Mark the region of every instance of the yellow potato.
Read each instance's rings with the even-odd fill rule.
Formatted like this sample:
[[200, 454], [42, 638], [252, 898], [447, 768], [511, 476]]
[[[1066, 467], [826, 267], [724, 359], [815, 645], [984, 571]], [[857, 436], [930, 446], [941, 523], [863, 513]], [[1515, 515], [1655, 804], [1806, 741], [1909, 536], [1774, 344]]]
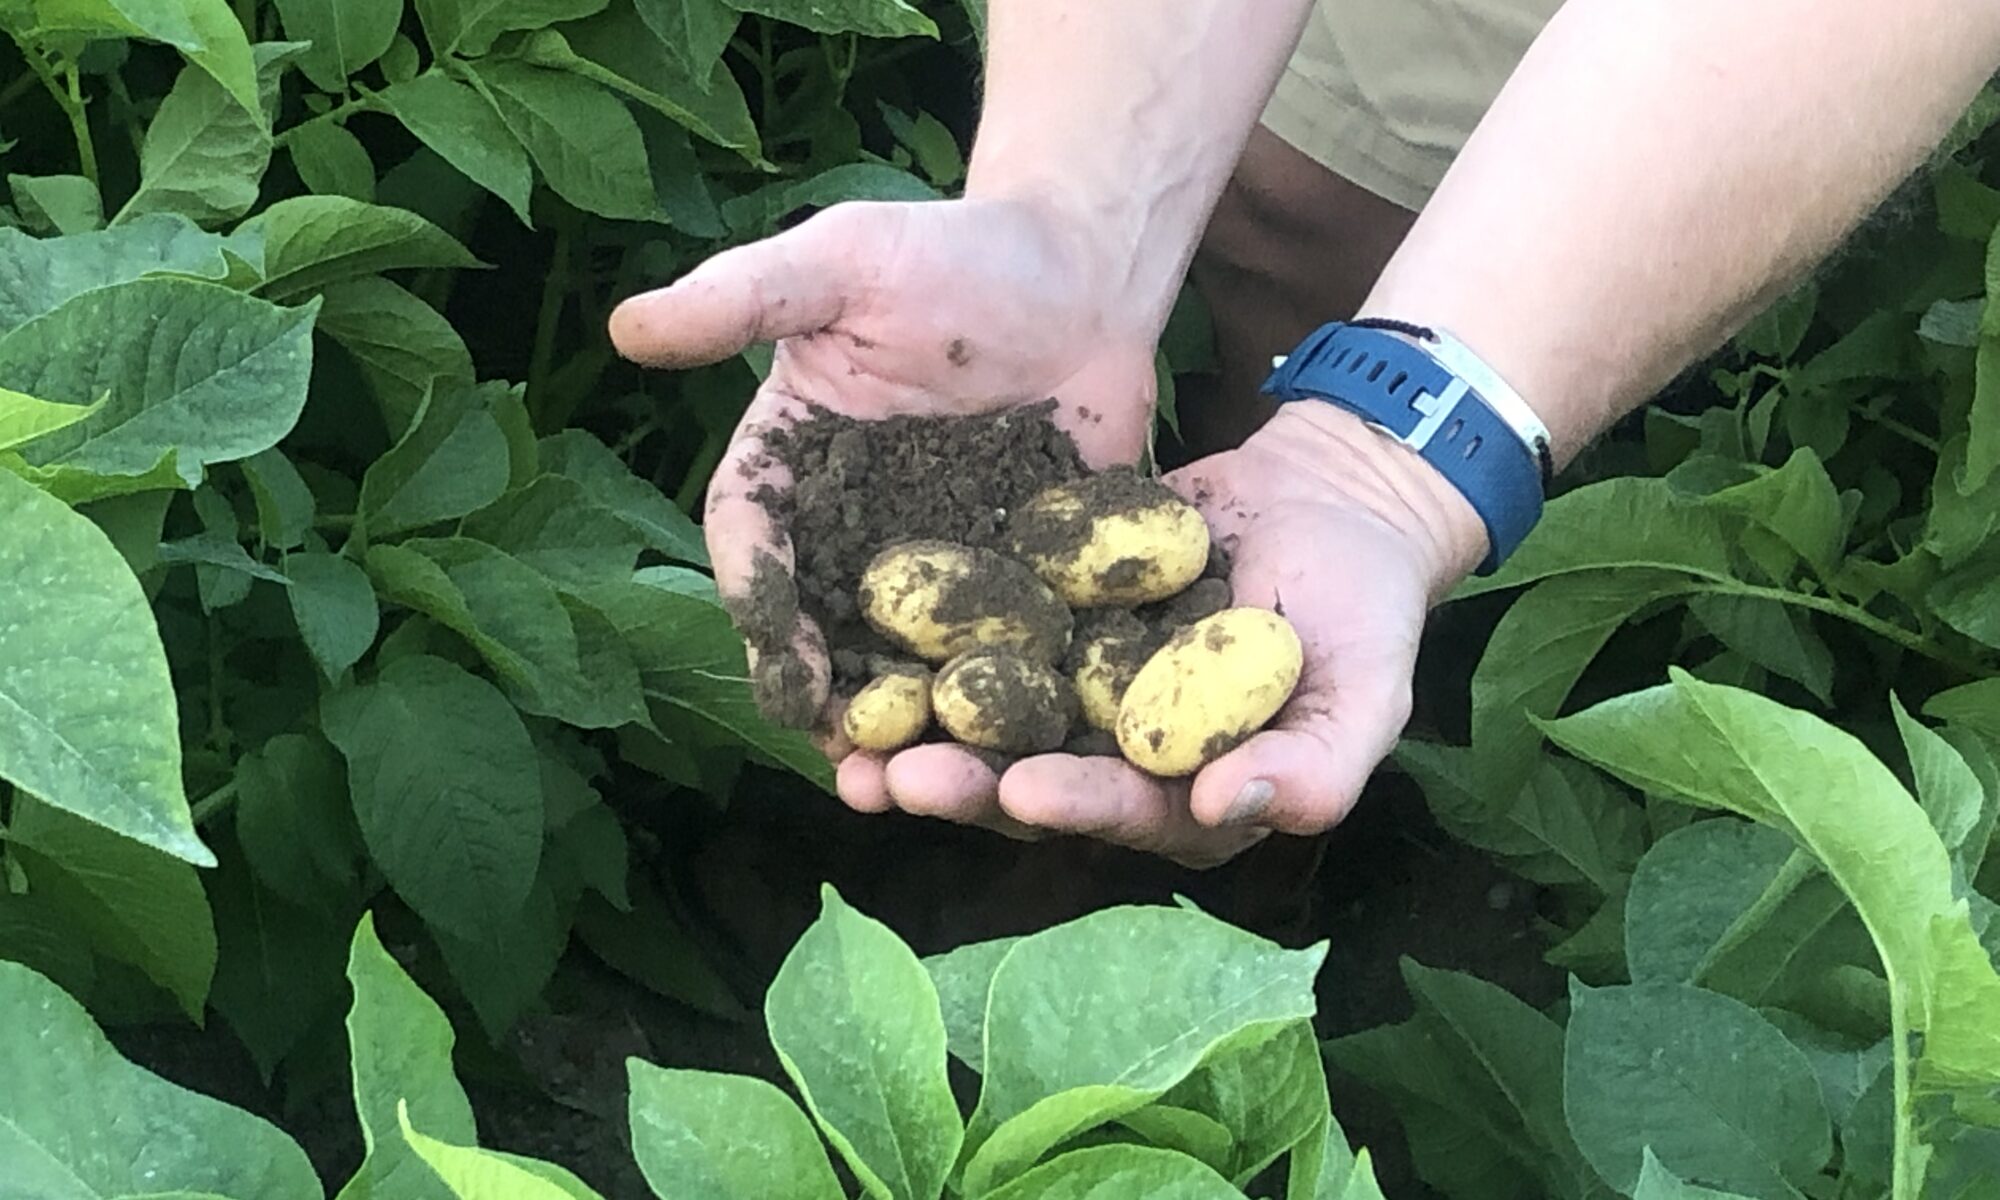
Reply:
[[1302, 647], [1296, 632], [1282, 616], [1263, 608], [1231, 608], [1183, 628], [1143, 666], [1124, 694], [1115, 731], [1126, 759], [1154, 775], [1172, 777], [1190, 775], [1258, 730], [1282, 708], [1296, 686], [1302, 669]]
[[862, 750], [889, 752], [911, 745], [921, 736], [931, 719], [931, 674], [912, 671], [880, 676], [862, 687], [848, 703], [842, 718], [843, 729], [848, 739]]
[[1142, 643], [1136, 638], [1112, 634], [1094, 638], [1084, 646], [1073, 679], [1083, 716], [1092, 726], [1105, 731], [1114, 731], [1123, 696], [1144, 662]]
[[1211, 536], [1200, 513], [1158, 482], [1127, 471], [1115, 471], [1045, 490], [1009, 518], [1014, 551], [1073, 608], [1130, 606], [1164, 600], [1182, 591], [1200, 576], [1207, 564]]
[[894, 546], [877, 555], [865, 572], [857, 595], [865, 618], [878, 631], [926, 661], [942, 663], [957, 655], [979, 648], [1009, 649], [1043, 663], [1056, 661], [1068, 646], [1072, 625], [1071, 611], [1028, 568], [993, 551], [938, 541], [917, 541]]
[[931, 699], [938, 721], [956, 740], [972, 746], [1014, 754], [1038, 753], [1055, 749], [1065, 742], [1074, 709], [1074, 699], [1066, 681], [1052, 669], [1011, 652], [982, 650], [957, 657], [938, 674]]

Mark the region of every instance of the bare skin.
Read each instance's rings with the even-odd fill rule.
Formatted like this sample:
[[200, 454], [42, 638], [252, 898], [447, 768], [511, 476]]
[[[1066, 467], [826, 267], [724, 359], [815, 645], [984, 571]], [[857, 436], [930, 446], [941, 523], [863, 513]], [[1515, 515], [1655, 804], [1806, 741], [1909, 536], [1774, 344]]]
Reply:
[[[1362, 308], [1454, 331], [1528, 398], [1568, 456], [1728, 334], [1829, 250], [1925, 155], [2000, 61], [2000, 9], [1982, 0], [1637, 0], [1570, 0], [1530, 52]], [[1206, 219], [1303, 16], [1303, 3], [1193, 3], [1164, 23], [1141, 0], [1020, 0], [994, 8], [987, 107], [964, 202], [836, 208], [781, 239], [721, 256], [672, 289], [635, 300], [614, 319], [613, 335], [628, 356], [669, 366], [713, 360], [758, 337], [779, 338], [779, 369], [746, 420], [735, 461], [749, 460], [758, 430], [809, 403], [858, 414], [958, 411], [1050, 395], [1112, 415], [1085, 451], [1096, 462], [1134, 454], [1152, 396], [1140, 371]], [[1184, 791], [1111, 761], [1045, 756], [1017, 763], [1001, 779], [953, 747], [921, 747], [884, 762], [850, 754], [839, 771], [842, 798], [864, 811], [892, 806], [1015, 829], [1072, 830], [1199, 864], [1224, 860], [1269, 831], [1316, 832], [1337, 823], [1402, 728], [1417, 636], [1429, 607], [1485, 555], [1485, 534], [1470, 506], [1425, 463], [1327, 406], [1304, 405], [1175, 477], [1239, 547], [1235, 583], [1245, 600], [1282, 606], [1309, 642], [1307, 679], [1276, 725], [1204, 769]], [[711, 504], [707, 529], [725, 596], [747, 584], [747, 549], [761, 543], [790, 558], [761, 517], [726, 487]], [[946, 348], [961, 337], [984, 354], [954, 375]]]

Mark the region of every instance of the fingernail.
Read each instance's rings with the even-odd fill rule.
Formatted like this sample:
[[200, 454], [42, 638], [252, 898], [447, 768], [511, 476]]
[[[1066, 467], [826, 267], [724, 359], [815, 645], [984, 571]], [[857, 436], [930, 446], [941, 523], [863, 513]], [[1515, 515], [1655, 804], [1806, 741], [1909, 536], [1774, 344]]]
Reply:
[[1275, 798], [1276, 793], [1274, 785], [1267, 780], [1255, 779], [1244, 785], [1224, 815], [1220, 823], [1225, 826], [1231, 826], [1249, 823], [1263, 814]]

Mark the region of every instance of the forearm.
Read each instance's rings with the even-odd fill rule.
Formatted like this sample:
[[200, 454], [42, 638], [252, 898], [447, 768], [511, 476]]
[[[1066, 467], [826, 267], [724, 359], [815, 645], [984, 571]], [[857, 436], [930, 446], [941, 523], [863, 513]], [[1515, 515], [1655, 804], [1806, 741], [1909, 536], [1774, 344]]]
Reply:
[[1548, 423], [1563, 459], [1728, 336], [1829, 251], [1924, 157], [2000, 62], [2000, 6], [1977, 0], [1571, 0], [1548, 27], [1475, 133], [1363, 309], [1439, 326], [1467, 341], [1519, 390]]
[[1149, 336], [1163, 323], [1206, 221], [1295, 42], [1310, 5], [1307, 0], [1187, 0], [1164, 6], [1156, 0], [995, 0], [991, 7], [983, 111], [969, 168], [967, 196], [1027, 196], [1056, 205], [1099, 269], [1103, 297]]

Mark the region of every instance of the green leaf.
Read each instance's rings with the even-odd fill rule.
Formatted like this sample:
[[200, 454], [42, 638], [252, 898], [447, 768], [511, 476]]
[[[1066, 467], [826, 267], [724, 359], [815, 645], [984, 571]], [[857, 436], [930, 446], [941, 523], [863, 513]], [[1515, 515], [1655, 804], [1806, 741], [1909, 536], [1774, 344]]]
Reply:
[[934, 38], [939, 36], [935, 23], [904, 0], [726, 0], [739, 11], [776, 18], [823, 34], [858, 33], [866, 36], [890, 38], [915, 35]]
[[632, 881], [631, 913], [624, 915], [604, 905], [585, 903], [579, 913], [574, 933], [608, 966], [650, 991], [685, 1004], [701, 1012], [737, 1023], [748, 1018], [747, 1010], [710, 963], [700, 943], [642, 876]]
[[114, 226], [153, 211], [176, 213], [207, 226], [238, 218], [255, 204], [273, 146], [269, 123], [255, 103], [247, 106], [206, 74], [192, 66], [184, 69], [149, 124], [140, 152], [140, 180], [136, 191], [113, 220]]
[[1720, 819], [1700, 821], [1666, 835], [1649, 849], [1634, 873], [1625, 906], [1625, 948], [1633, 982], [1697, 982], [1727, 933], [1764, 894], [1796, 851], [1790, 839], [1775, 830], [1748, 822]]
[[217, 943], [208, 903], [196, 871], [185, 863], [26, 796], [16, 797], [6, 839], [25, 867], [31, 891], [42, 895], [76, 923], [100, 953], [136, 967], [173, 995], [190, 1019], [200, 1020], [217, 961]]
[[380, 614], [375, 593], [366, 572], [350, 560], [331, 554], [310, 552], [287, 555], [284, 569], [292, 585], [287, 596], [306, 647], [329, 680], [338, 680], [373, 644], [379, 631]]
[[39, 231], [67, 235], [87, 233], [104, 228], [104, 216], [100, 192], [92, 181], [82, 176], [64, 175], [33, 177], [10, 174], [7, 181], [25, 223]]
[[337, 94], [345, 92], [348, 79], [379, 59], [388, 49], [395, 36], [403, 14], [403, 0], [276, 0], [286, 35], [295, 41], [310, 42], [312, 47], [300, 55], [299, 67], [320, 90]]
[[343, 760], [332, 746], [317, 735], [281, 734], [238, 760], [234, 779], [237, 789], [235, 823], [238, 839], [261, 884], [298, 906], [325, 911], [343, 906], [358, 893], [362, 848], [352, 812]]
[[1981, 821], [1987, 801], [1985, 788], [1963, 755], [1950, 742], [1909, 715], [1894, 692], [1890, 698], [1892, 712], [1908, 756], [1919, 802], [1948, 850], [1956, 852], [1965, 845]]
[[354, 1097], [368, 1152], [360, 1168], [339, 1194], [339, 1200], [454, 1200], [452, 1192], [427, 1166], [400, 1132], [403, 1111], [443, 1140], [460, 1145], [477, 1144], [473, 1111], [453, 1072], [452, 1057], [455, 1036], [442, 1010], [419, 988], [378, 939], [372, 914], [364, 915], [354, 935], [347, 973], [355, 995], [346, 1022], [352, 1058]]
[[1561, 575], [1538, 582], [1520, 597], [1496, 626], [1472, 678], [1472, 738], [1486, 795], [1511, 795], [1529, 778], [1541, 757], [1543, 738], [1532, 721], [1556, 715], [1575, 683], [1613, 633], [1651, 602], [1686, 588], [1686, 578], [1650, 569]]
[[1808, 280], [1771, 304], [1738, 333], [1735, 340], [1738, 346], [1753, 354], [1780, 361], [1792, 358], [1810, 327], [1820, 297], [1816, 282]]
[[521, 909], [491, 921], [476, 939], [447, 931], [435, 932], [445, 962], [490, 1037], [498, 1044], [551, 980], [568, 941], [569, 921], [546, 882], [538, 880]]
[[1765, 597], [1707, 593], [1689, 598], [1689, 608], [1702, 625], [1729, 649], [1759, 667], [1798, 683], [1824, 704], [1830, 704], [1835, 663], [1832, 653], [1812, 626], [1809, 615], [1794, 607]]
[[761, 235], [771, 232], [780, 219], [803, 208], [828, 206], [851, 200], [918, 202], [939, 199], [939, 192], [904, 170], [885, 164], [864, 162], [842, 164], [805, 179], [773, 184], [725, 203], [722, 207], [723, 220], [739, 235]]
[[66, 811], [193, 864], [212, 865], [215, 860], [196, 834], [182, 788], [178, 711], [164, 650], [145, 593], [109, 539], [93, 523], [9, 474], [0, 471], [0, 572], [0, 714], [0, 777]]
[[539, 450], [542, 469], [577, 482], [592, 501], [606, 508], [636, 531], [650, 548], [681, 561], [707, 566], [708, 556], [702, 532], [659, 488], [635, 475], [625, 463], [588, 431], [571, 429], [540, 439]]
[[1782, 830], [1814, 854], [1858, 910], [1880, 954], [1900, 1016], [1906, 999], [1908, 1025], [1927, 1034], [1918, 1077], [1925, 1086], [1948, 1090], [2000, 1077], [2000, 978], [1977, 941], [1964, 900], [1955, 897], [1949, 854], [1926, 816], [1887, 768], [1852, 737], [1811, 716], [1747, 692], [1700, 682], [1677, 670], [1671, 684], [1615, 699], [1553, 724], [1549, 731], [1558, 744], [1641, 787], [1706, 807], [1728, 809]]
[[301, 180], [311, 192], [342, 196], [363, 203], [372, 203], [375, 197], [375, 166], [364, 144], [347, 128], [331, 121], [317, 120], [298, 126], [290, 136], [288, 151]]
[[1186, 1156], [1219, 1173], [1227, 1172], [1234, 1147], [1233, 1136], [1221, 1123], [1201, 1113], [1160, 1102], [1144, 1106], [1117, 1119], [1115, 1124], [1134, 1133], [1146, 1144]]
[[614, 219], [652, 220], [661, 215], [651, 185], [643, 138], [632, 115], [617, 98], [596, 83], [570, 72], [508, 61], [482, 60], [469, 64], [511, 132], [531, 156], [551, 188], [566, 201], [586, 211]]
[[45, 401], [23, 393], [0, 389], [0, 449], [8, 449], [39, 437], [68, 427], [91, 415], [93, 406]]
[[295, 549], [303, 545], [312, 528], [317, 509], [314, 496], [297, 469], [281, 451], [271, 448], [249, 457], [239, 464], [251, 491], [258, 518], [258, 537], [263, 544], [282, 550]]
[[640, 17], [690, 78], [699, 81], [706, 80], [740, 23], [740, 14], [722, 0], [638, 0], [635, 6]]
[[[436, 1173], [457, 1200], [600, 1200], [599, 1195], [569, 1173], [550, 1164], [536, 1163], [537, 1171], [506, 1155], [472, 1146], [453, 1145], [418, 1132], [410, 1123], [407, 1104], [399, 1102], [397, 1112], [401, 1133], [410, 1148]], [[560, 1184], [549, 1178], [551, 1172], [559, 1172], [565, 1181]]]
[[499, 35], [512, 31], [538, 29], [557, 22], [590, 16], [604, 8], [608, 0], [415, 0], [428, 39], [436, 56], [458, 55], [472, 58], [486, 53]]
[[648, 1184], [662, 1200], [694, 1195], [721, 1200], [839, 1200], [843, 1193], [810, 1122], [789, 1097], [771, 1085], [755, 1078], [660, 1068], [633, 1057], [627, 1060], [630, 1087], [629, 1114], [633, 1151]]
[[429, 392], [458, 393], [474, 386], [474, 367], [463, 340], [440, 313], [415, 295], [383, 278], [362, 278], [331, 286], [325, 290], [317, 328], [352, 355], [376, 391], [391, 437], [401, 437], [409, 430]]
[[390, 663], [374, 682], [335, 693], [322, 704], [325, 733], [347, 760], [350, 790], [363, 838], [390, 885], [429, 923], [477, 939], [498, 914], [515, 914], [527, 900], [541, 849], [543, 812], [535, 750], [513, 706], [492, 686], [444, 660], [417, 655]]
[[101, 36], [131, 36], [167, 43], [213, 77], [246, 111], [258, 108], [258, 84], [252, 51], [243, 29], [225, 0], [39, 0], [36, 11], [41, 33], [72, 32]]
[[1148, 1147], [1112, 1145], [1075, 1150], [1059, 1156], [1025, 1174], [1007, 1186], [986, 1194], [992, 1200], [1090, 1200], [1111, 1196], [1144, 1197], [1148, 1200], [1241, 1200], [1242, 1193], [1221, 1176], [1197, 1160], [1173, 1151]]
[[949, 1052], [976, 1072], [983, 1072], [986, 1007], [992, 977], [1003, 959], [1023, 938], [1008, 937], [967, 944], [923, 960], [938, 992]]
[[1476, 595], [1571, 572], [1616, 567], [1658, 567], [1714, 579], [1729, 578], [1728, 545], [1715, 514], [1676, 492], [1665, 479], [1622, 477], [1578, 488], [1551, 501], [1536, 529], [1504, 566], [1492, 575], [1469, 580], [1454, 593], [1455, 598]]
[[332, 1012], [342, 995], [343, 927], [324, 914], [294, 904], [258, 883], [246, 861], [233, 855], [208, 880], [208, 896], [213, 909], [219, 952], [210, 1001], [249, 1051], [267, 1087], [277, 1067], [319, 1021]]
[[[1014, 1178], [1067, 1138], [1158, 1099], [1214, 1055], [1275, 1032], [1315, 1011], [1311, 983], [1326, 953], [1324, 945], [1292, 952], [1185, 908], [1124, 908], [1105, 910], [1027, 938], [1005, 957], [993, 978], [987, 1011], [984, 1088], [968, 1130], [965, 1190], [976, 1195]], [[1065, 996], [1061, 1009], [1050, 1012], [1048, 997]]]
[[512, 135], [493, 103], [477, 90], [435, 69], [391, 87], [381, 94], [381, 102], [424, 144], [477, 184], [507, 203], [524, 225], [531, 225], [529, 202], [534, 180], [527, 153]]
[[111, 229], [55, 239], [34, 239], [15, 229], [0, 228], [0, 335], [86, 291], [134, 280], [150, 274], [174, 274], [212, 280], [223, 280], [231, 271], [222, 251], [223, 240], [177, 215], [152, 214]]
[[506, 493], [492, 504], [468, 516], [461, 527], [463, 535], [490, 543], [546, 576], [558, 586], [616, 583], [630, 578], [641, 547], [640, 533], [607, 509], [596, 504], [581, 485], [561, 475], [544, 475], [523, 488]]
[[405, 209], [364, 203], [344, 196], [300, 196], [278, 202], [246, 223], [239, 232], [260, 239], [264, 249], [264, 278], [258, 290], [272, 300], [285, 301], [322, 289], [327, 285], [399, 268], [476, 268], [484, 265], [448, 234], [420, 216]]
[[0, 1093], [0, 1172], [16, 1195], [27, 1197], [107, 1197], [184, 1192], [273, 1200], [282, 1197], [315, 1200], [324, 1194], [305, 1154], [288, 1136], [262, 1119], [175, 1085], [121, 1058], [82, 1006], [53, 984], [21, 965], [0, 961], [0, 1073], [9, 1083]]
[[1602, 989], [1575, 988], [1566, 1042], [1564, 1103], [1576, 1141], [1597, 1172], [1623, 1193], [1635, 1189], [1648, 1147], [1672, 1171], [1734, 1188], [1758, 1200], [1793, 1200], [1833, 1153], [1830, 1124], [1810, 1062], [1775, 1027], [1747, 1006], [1726, 997], [1679, 984], [1653, 983]]
[[1841, 498], [1817, 455], [1801, 447], [1781, 468], [1767, 469], [1752, 480], [1713, 492], [1705, 499], [1708, 504], [1746, 516], [1777, 535], [1819, 573], [1828, 574], [1836, 568], [1845, 527]]
[[[200, 481], [205, 464], [242, 459], [274, 446], [295, 425], [304, 404], [312, 360], [311, 332], [317, 305], [284, 309], [216, 285], [183, 279], [152, 277], [86, 292], [0, 337], [0, 385], [75, 405], [99, 402], [86, 419], [22, 445], [21, 455], [32, 466], [62, 466], [108, 475], [146, 475], [171, 451], [181, 478], [190, 486]], [[95, 347], [91, 354], [77, 353], [79, 345]]]
[[753, 163], [763, 167], [758, 129], [741, 89], [725, 61], [717, 59], [705, 77], [689, 74], [677, 61], [679, 55], [647, 27], [633, 7], [619, 5], [583, 22], [565, 26], [559, 35], [545, 32], [530, 41], [542, 64], [574, 71], [620, 92], [710, 142], [735, 151]]
[[1651, 1149], [1647, 1148], [1643, 1154], [1643, 1163], [1632, 1200], [1750, 1200], [1737, 1193], [1729, 1193], [1698, 1186], [1681, 1180], [1661, 1165]]
[[1309, 1022], [1298, 1022], [1271, 1038], [1215, 1058], [1163, 1096], [1162, 1103], [1212, 1120], [1226, 1136], [1229, 1158], [1208, 1163], [1241, 1186], [1285, 1152], [1316, 1135], [1328, 1114], [1328, 1093], [1320, 1046]]
[[787, 955], [765, 999], [765, 1015], [773, 1047], [823, 1131], [870, 1193], [891, 1200], [933, 1200], [940, 1192], [959, 1151], [964, 1132], [947, 1076], [945, 1031], [936, 990], [915, 954], [887, 927], [847, 906], [829, 885], [822, 888], [823, 912]]
[[492, 388], [434, 391], [400, 441], [369, 467], [361, 485], [359, 522], [369, 538], [378, 539], [465, 515], [497, 500], [508, 485], [510, 467], [507, 440], [491, 408]]
[[1995, 596], [2000, 593], [2000, 554], [1986, 549], [1935, 580], [1924, 597], [1931, 611], [1955, 630], [1986, 645], [2000, 645], [2000, 613], [1996, 613]]

